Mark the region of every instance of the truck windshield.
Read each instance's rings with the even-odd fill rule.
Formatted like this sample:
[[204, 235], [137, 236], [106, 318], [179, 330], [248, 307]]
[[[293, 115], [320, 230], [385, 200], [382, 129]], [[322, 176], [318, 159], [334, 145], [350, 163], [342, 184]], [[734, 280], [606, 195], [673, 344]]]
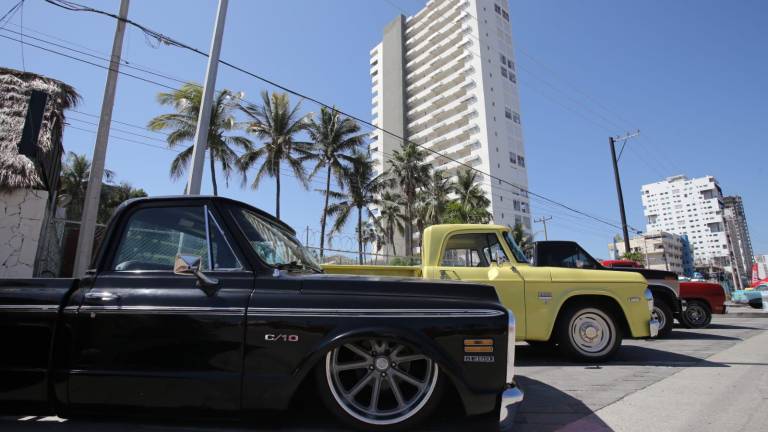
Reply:
[[505, 231], [503, 236], [512, 252], [515, 258], [518, 263], [530, 263], [522, 250], [517, 244], [509, 231]]
[[253, 250], [265, 263], [279, 269], [290, 270], [308, 270], [322, 272], [319, 265], [310, 252], [305, 249], [290, 233], [271, 223], [254, 213], [241, 208], [234, 208], [233, 213]]

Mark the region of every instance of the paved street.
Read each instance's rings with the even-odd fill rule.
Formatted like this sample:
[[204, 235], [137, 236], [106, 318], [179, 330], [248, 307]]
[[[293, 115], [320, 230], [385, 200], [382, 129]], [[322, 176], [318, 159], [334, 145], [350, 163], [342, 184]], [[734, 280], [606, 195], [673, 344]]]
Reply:
[[[551, 354], [535, 350], [525, 344], [518, 344], [518, 378], [526, 393], [526, 399], [518, 415], [516, 431], [574, 431], [593, 430], [644, 431], [655, 428], [667, 431], [758, 431], [768, 420], [768, 318], [744, 318], [715, 318], [711, 327], [704, 330], [675, 329], [671, 338], [663, 340], [627, 341], [614, 362], [597, 366], [563, 362]], [[0, 431], [162, 431], [175, 432], [184, 430], [209, 431], [224, 429], [231, 432], [272, 430], [307, 431], [336, 430], [336, 423], [321, 410], [311, 407], [313, 399], [306, 399], [303, 406], [290, 413], [270, 414], [251, 421], [234, 423], [189, 421], [157, 422], [127, 422], [120, 420], [90, 420], [62, 421], [58, 419], [7, 417], [0, 420]], [[438, 419], [428, 430], [492, 430], [494, 419], [490, 417], [462, 419], [453, 414]], [[457, 412], [449, 407], [444, 412]]]

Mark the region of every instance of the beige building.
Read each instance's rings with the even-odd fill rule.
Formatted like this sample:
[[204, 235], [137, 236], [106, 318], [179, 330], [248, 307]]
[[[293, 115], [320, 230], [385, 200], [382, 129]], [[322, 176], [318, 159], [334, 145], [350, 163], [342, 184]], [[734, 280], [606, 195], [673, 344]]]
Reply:
[[[677, 235], [666, 232], [657, 231], [641, 235], [630, 239], [630, 247], [632, 252], [638, 252], [642, 254], [644, 259], [642, 263], [647, 268], [651, 269], [671, 271], [680, 275], [684, 274], [685, 247], [682, 237]], [[623, 241], [619, 241], [608, 245], [610, 255], [615, 259], [619, 259], [625, 254], [625, 246]]]

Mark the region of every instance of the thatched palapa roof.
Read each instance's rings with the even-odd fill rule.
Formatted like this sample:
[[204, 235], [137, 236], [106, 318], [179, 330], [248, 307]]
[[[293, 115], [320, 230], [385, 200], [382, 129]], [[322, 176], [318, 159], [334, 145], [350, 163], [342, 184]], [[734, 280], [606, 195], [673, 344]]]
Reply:
[[36, 74], [0, 67], [0, 192], [21, 188], [39, 188], [43, 185], [35, 163], [26, 156], [19, 153], [18, 146], [21, 139], [30, 96], [33, 90], [45, 92], [48, 96], [38, 141], [38, 146], [43, 156], [52, 156], [51, 151], [61, 146], [64, 121], [64, 110], [77, 104], [80, 97], [73, 87], [59, 81]]

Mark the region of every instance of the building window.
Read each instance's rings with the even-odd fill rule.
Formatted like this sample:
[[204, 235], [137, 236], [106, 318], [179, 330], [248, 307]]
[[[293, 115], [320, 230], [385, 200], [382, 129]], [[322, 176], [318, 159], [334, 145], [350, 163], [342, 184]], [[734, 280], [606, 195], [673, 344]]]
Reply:
[[522, 155], [518, 155], [518, 165], [522, 167], [525, 167], [525, 159]]
[[519, 113], [515, 112], [514, 114], [513, 112], [513, 116], [512, 118], [515, 123], [520, 124], [521, 122]]
[[516, 83], [516, 75], [512, 72], [510, 70], [508, 77], [511, 82]]
[[509, 156], [510, 163], [515, 164], [516, 164], [516, 154], [510, 151]]
[[507, 64], [510, 70], [515, 70], [515, 67], [514, 62], [510, 59], [508, 59]]
[[501, 14], [501, 7], [497, 4], [495, 4], [494, 7], [495, 12], [499, 14]]
[[507, 21], [509, 21], [509, 15], [506, 11], [502, 10], [502, 14], [503, 18]]
[[501, 54], [500, 55], [501, 64], [503, 65], [505, 65], [507, 64], [507, 60], [505, 55]]
[[513, 118], [512, 111], [509, 107], [505, 107], [505, 117], [509, 119], [511, 119]]
[[513, 202], [513, 206], [516, 211], [520, 211], [521, 209], [521, 202], [517, 200], [514, 200]]
[[508, 76], [507, 70], [506, 68], [502, 66], [501, 69], [501, 75], [505, 78], [509, 77]]

